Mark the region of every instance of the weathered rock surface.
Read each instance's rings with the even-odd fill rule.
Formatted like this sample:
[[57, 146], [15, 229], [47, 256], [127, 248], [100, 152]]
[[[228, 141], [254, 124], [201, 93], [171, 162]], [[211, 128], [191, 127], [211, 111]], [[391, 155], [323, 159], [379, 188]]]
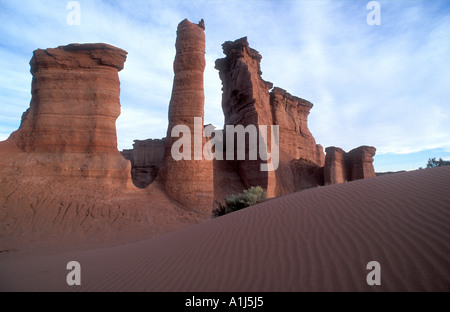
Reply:
[[121, 151], [122, 156], [131, 161], [131, 173], [134, 185], [140, 188], [144, 188], [151, 184], [156, 178], [161, 165], [165, 150], [165, 139], [150, 139], [146, 140], [134, 140], [133, 149]]
[[[260, 66], [261, 56], [256, 50], [250, 48], [246, 36], [233, 42], [228, 41], [223, 44], [223, 51], [226, 57], [216, 61], [216, 68], [222, 81], [223, 89], [222, 106], [225, 117], [225, 125], [241, 125], [245, 126], [252, 125], [258, 126], [265, 125], [269, 130], [271, 125], [279, 125], [279, 140], [280, 162], [278, 169], [274, 172], [264, 172], [260, 170], [260, 164], [266, 162], [262, 159], [237, 161], [237, 170], [246, 187], [260, 185], [266, 189], [269, 197], [276, 196], [292, 192], [296, 189], [294, 185], [294, 175], [299, 174], [291, 171], [297, 167], [290, 167], [290, 161], [294, 159], [306, 159], [319, 166], [323, 166], [324, 160], [323, 148], [316, 143], [307, 126], [307, 118], [313, 105], [307, 101], [291, 95], [283, 89], [276, 87], [271, 91], [273, 84], [262, 79]], [[268, 152], [272, 150], [269, 138], [266, 143]], [[270, 130], [266, 137], [270, 138]], [[245, 150], [248, 152], [248, 142]]]
[[368, 178], [374, 177], [376, 176], [373, 164], [374, 159], [373, 158], [376, 152], [376, 148], [371, 146], [361, 146], [354, 149], [347, 153], [347, 165], [349, 169], [349, 177], [351, 181]]
[[292, 95], [285, 90], [275, 87], [270, 93], [270, 104], [272, 111], [274, 125], [279, 125], [280, 129], [280, 149], [284, 151], [294, 159], [306, 159], [320, 166], [324, 165], [325, 156], [321, 145], [317, 145], [314, 138], [308, 128], [308, 116], [313, 104], [305, 100]]
[[345, 182], [348, 178], [347, 170], [345, 162], [345, 151], [338, 147], [328, 147], [325, 149], [326, 155], [324, 170], [324, 184], [337, 184]]
[[117, 153], [117, 140], [115, 123], [120, 113], [120, 86], [118, 71], [123, 69], [127, 54], [124, 50], [105, 44], [72, 44], [67, 46], [61, 46], [55, 49], [36, 50], [30, 62], [33, 77], [32, 84], [32, 98], [29, 109], [23, 114], [21, 126], [12, 136], [17, 145], [26, 152], [84, 152]]
[[[171, 99], [169, 106], [169, 123], [166, 140], [165, 151], [161, 167], [157, 179], [163, 186], [168, 196], [190, 209], [201, 211], [211, 211], [213, 200], [213, 162], [205, 160], [202, 153], [205, 142], [203, 125], [204, 121], [204, 93], [203, 76], [205, 68], [205, 44], [204, 23], [194, 24], [185, 19], [178, 26], [176, 44], [176, 55], [174, 63], [174, 79]], [[190, 139], [191, 143], [190, 150], [191, 160], [182, 159], [177, 161], [173, 157], [171, 151], [173, 144], [180, 138], [171, 136], [173, 127], [182, 125], [187, 126], [191, 134]], [[194, 120], [195, 116], [201, 118], [201, 125], [196, 130]], [[195, 132], [201, 135], [201, 142], [195, 142]], [[200, 158], [196, 161], [195, 148]]]
[[[131, 184], [130, 162], [123, 158], [117, 149], [115, 122], [120, 113], [118, 70], [123, 68], [126, 56], [126, 51], [104, 44], [73, 44], [65, 47], [35, 51], [31, 61], [32, 85], [32, 98], [30, 107], [24, 115], [19, 129], [6, 141], [0, 143], [0, 250], [21, 248], [30, 245], [34, 246], [105, 243], [109, 244], [150, 237], [191, 224], [199, 222], [210, 216], [185, 211], [182, 207], [168, 198], [158, 184], [142, 191]], [[137, 152], [137, 159], [144, 162], [148, 160]]]
[[347, 153], [339, 147], [326, 147], [326, 159], [324, 169], [324, 184], [335, 184], [367, 178], [376, 177], [373, 164], [373, 157], [376, 151], [375, 147], [365, 146], [356, 148]]

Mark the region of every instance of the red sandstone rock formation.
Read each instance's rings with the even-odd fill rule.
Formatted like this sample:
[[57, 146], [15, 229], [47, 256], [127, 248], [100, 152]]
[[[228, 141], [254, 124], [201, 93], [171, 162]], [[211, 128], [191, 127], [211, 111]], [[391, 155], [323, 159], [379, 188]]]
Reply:
[[[12, 133], [8, 141], [13, 142], [23, 151], [29, 153], [40, 153], [34, 155], [39, 164], [46, 164], [51, 168], [42, 173], [52, 175], [56, 169], [63, 175], [112, 179], [107, 183], [115, 183], [122, 186], [128, 184], [130, 167], [117, 150], [117, 140], [115, 122], [120, 113], [120, 86], [118, 71], [124, 68], [127, 52], [108, 44], [73, 44], [52, 49], [34, 51], [30, 64], [33, 77], [32, 84], [32, 97], [29, 109], [23, 114], [21, 124], [18, 130]], [[31, 165], [26, 163], [21, 166]]]
[[[262, 160], [250, 161], [238, 161], [238, 171], [246, 187], [261, 185], [266, 189], [269, 197], [280, 195], [292, 192], [296, 189], [294, 185], [294, 176], [301, 173], [292, 171], [295, 167], [290, 167], [290, 161], [294, 159], [306, 159], [318, 167], [323, 166], [324, 160], [323, 148], [316, 143], [307, 126], [307, 117], [313, 105], [309, 102], [291, 95], [281, 88], [275, 88], [271, 91], [273, 84], [262, 79], [260, 66], [261, 56], [257, 51], [249, 47], [246, 36], [233, 42], [228, 41], [223, 44], [223, 50], [226, 57], [215, 62], [223, 85], [222, 105], [225, 117], [225, 125], [253, 125], [257, 126], [264, 125], [268, 126], [279, 125], [279, 136], [280, 164], [278, 169], [274, 172], [261, 172], [260, 167]], [[267, 143], [269, 153], [271, 149], [269, 142]]]
[[161, 165], [165, 150], [165, 139], [149, 139], [147, 140], [134, 140], [133, 149], [129, 150], [125, 150], [121, 152], [125, 158], [131, 161], [131, 173], [134, 184], [140, 188], [144, 188], [151, 184], [156, 178]]
[[32, 244], [36, 246], [53, 244], [106, 242], [111, 243], [118, 240], [136, 240], [138, 236], [148, 238], [188, 224], [197, 223], [209, 217], [209, 214], [194, 214], [185, 211], [166, 196], [158, 186], [141, 190], [131, 185], [130, 162], [124, 159], [117, 149], [115, 121], [120, 112], [118, 71], [123, 68], [126, 55], [126, 51], [104, 44], [73, 44], [65, 47], [35, 51], [30, 63], [33, 76], [31, 105], [24, 116], [20, 127], [8, 140], [0, 143], [0, 250], [16, 248]]
[[[272, 115], [270, 105], [270, 99], [269, 90], [273, 87], [272, 83], [263, 80], [261, 77], [260, 61], [262, 57], [257, 51], [249, 47], [246, 36], [233, 42], [227, 41], [222, 45], [225, 58], [216, 60], [216, 64], [215, 68], [219, 70], [219, 75], [223, 85], [222, 106], [225, 117], [225, 125], [241, 125], [245, 127], [249, 125], [253, 125], [257, 126], [262, 125], [272, 126]], [[249, 142], [246, 140], [245, 150], [246, 156], [246, 160], [236, 160], [236, 164], [238, 172], [246, 188], [257, 185], [260, 185], [267, 189], [268, 196], [275, 196], [276, 180], [273, 172], [261, 172], [260, 165], [265, 162], [259, 159], [255, 160], [249, 160]], [[226, 150], [231, 148], [236, 150], [236, 146], [227, 146]]]
[[[212, 161], [206, 161], [203, 157], [203, 147], [207, 139], [203, 138], [204, 98], [203, 76], [205, 67], [205, 44], [204, 23], [194, 24], [185, 19], [178, 26], [176, 44], [176, 55], [174, 63], [174, 80], [171, 100], [169, 106], [169, 123], [167, 134], [165, 152], [157, 180], [161, 182], [166, 193], [173, 199], [192, 210], [205, 211], [211, 211], [213, 196], [213, 173]], [[172, 145], [180, 138], [171, 136], [173, 127], [183, 125], [188, 127], [191, 133], [191, 160], [175, 160], [171, 154]], [[201, 117], [201, 127], [194, 129], [194, 117]], [[195, 142], [194, 132], [200, 132], [202, 136], [202, 142]], [[202, 149], [197, 151], [197, 155], [201, 155], [199, 160], [195, 160], [195, 148]]]
[[326, 157], [324, 169], [324, 184], [335, 184], [342, 183], [347, 181], [347, 176], [345, 160], [345, 151], [338, 147], [327, 147], [325, 151], [326, 153]]
[[120, 113], [120, 102], [119, 98], [120, 88], [118, 71], [124, 68], [127, 52], [112, 46], [104, 44], [72, 44], [54, 49], [36, 50], [30, 62], [33, 77], [32, 84], [32, 98], [29, 109], [24, 113], [20, 129], [11, 136], [20, 148], [27, 152], [88, 152], [117, 153], [117, 141], [115, 123]]
[[279, 125], [280, 129], [280, 148], [294, 159], [307, 159], [319, 166], [324, 166], [325, 157], [322, 145], [317, 145], [314, 138], [308, 128], [308, 116], [313, 104], [303, 99], [293, 96], [281, 88], [275, 87], [270, 93], [270, 102], [273, 118], [273, 124]]
[[361, 146], [347, 153], [338, 147], [326, 147], [326, 159], [324, 169], [324, 184], [335, 184], [361, 179], [375, 177], [375, 173], [373, 165], [373, 157], [376, 151], [375, 147], [365, 146]]
[[373, 161], [374, 161], [373, 157], [376, 152], [376, 148], [369, 146], [361, 146], [354, 149], [347, 153], [346, 157], [347, 159], [347, 166], [350, 172], [348, 176], [351, 181], [368, 178], [375, 177], [376, 175], [374, 170]]

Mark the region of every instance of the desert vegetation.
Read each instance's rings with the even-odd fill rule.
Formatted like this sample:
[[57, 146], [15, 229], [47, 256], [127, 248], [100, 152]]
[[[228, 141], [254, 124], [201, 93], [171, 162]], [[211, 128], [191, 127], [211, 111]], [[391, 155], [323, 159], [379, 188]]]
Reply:
[[266, 198], [266, 191], [260, 186], [254, 186], [240, 193], [232, 195], [226, 198], [224, 204], [216, 201], [217, 208], [213, 210], [213, 217], [217, 217], [236, 211], [246, 208], [253, 205]]

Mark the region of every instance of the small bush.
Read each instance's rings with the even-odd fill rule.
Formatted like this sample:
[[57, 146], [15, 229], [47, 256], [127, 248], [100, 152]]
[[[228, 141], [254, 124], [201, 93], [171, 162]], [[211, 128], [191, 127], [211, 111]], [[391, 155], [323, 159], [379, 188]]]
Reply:
[[253, 205], [266, 198], [266, 191], [260, 186], [256, 186], [244, 191], [241, 193], [233, 195], [225, 199], [225, 204], [222, 204], [216, 201], [217, 207], [213, 212], [213, 217], [218, 217]]

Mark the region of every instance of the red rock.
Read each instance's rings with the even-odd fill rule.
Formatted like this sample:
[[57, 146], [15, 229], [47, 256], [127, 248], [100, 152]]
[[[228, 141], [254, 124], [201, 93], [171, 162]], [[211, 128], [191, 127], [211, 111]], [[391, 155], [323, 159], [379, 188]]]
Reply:
[[[176, 44], [176, 55], [174, 63], [174, 79], [171, 99], [169, 106], [169, 120], [164, 157], [157, 179], [162, 185], [167, 195], [189, 209], [203, 212], [212, 210], [213, 198], [213, 166], [212, 161], [204, 160], [202, 151], [200, 151], [202, 160], [194, 160], [194, 117], [200, 117], [203, 125], [204, 115], [204, 95], [203, 76], [205, 68], [205, 44], [204, 23], [194, 24], [185, 19], [178, 26]], [[180, 138], [171, 138], [172, 128], [178, 125], [186, 125], [191, 131], [191, 160], [174, 160], [171, 153], [172, 144]], [[206, 140], [203, 136], [203, 126], [200, 130], [203, 138], [201, 146], [205, 144]]]
[[324, 170], [324, 184], [336, 184], [346, 182], [348, 178], [347, 170], [345, 160], [345, 151], [338, 147], [328, 147], [325, 149], [326, 155]]
[[330, 147], [326, 148], [326, 159], [324, 169], [324, 180], [325, 184], [334, 184], [374, 177], [376, 176], [373, 164], [373, 157], [376, 151], [375, 147], [365, 146], [356, 148], [347, 153], [340, 148], [336, 147]]
[[273, 117], [273, 124], [280, 126], [280, 148], [294, 159], [306, 159], [320, 166], [323, 166], [325, 157], [322, 146], [316, 144], [315, 140], [308, 128], [308, 116], [313, 104], [303, 99], [293, 96], [281, 88], [275, 87], [270, 93], [270, 101]]
[[123, 50], [104, 44], [72, 44], [67, 46], [61, 46], [55, 49], [36, 50], [30, 62], [33, 77], [32, 84], [32, 98], [29, 109], [24, 113], [20, 128], [12, 135], [12, 139], [26, 152], [92, 152], [117, 153], [117, 140], [115, 123], [120, 113], [120, 86], [118, 71], [123, 68], [127, 53]]
[[374, 177], [376, 176], [373, 164], [374, 159], [373, 158], [376, 152], [376, 148], [369, 146], [361, 146], [354, 149], [347, 153], [347, 165], [350, 172], [349, 177], [351, 181], [356, 180]]
[[[181, 210], [178, 204], [167, 198], [157, 183], [143, 190], [136, 188], [131, 182], [131, 165], [117, 150], [115, 121], [120, 112], [118, 70], [123, 68], [126, 52], [108, 45], [98, 44], [86, 44], [35, 51], [31, 64], [33, 78], [31, 103], [19, 129], [6, 141], [0, 143], [0, 249], [20, 249], [31, 246], [35, 248], [48, 245], [91, 244], [95, 241], [110, 244], [151, 237], [205, 220], [209, 217], [210, 213], [196, 214]], [[139, 147], [135, 157], [138, 164], [158, 161], [156, 156], [148, 160]]]
[[[269, 128], [273, 125], [279, 125], [279, 145], [280, 161], [278, 169], [274, 172], [264, 172], [260, 170], [260, 165], [266, 162], [260, 159], [252, 160], [236, 161], [237, 171], [246, 187], [259, 185], [267, 190], [268, 198], [292, 192], [296, 189], [294, 176], [301, 173], [292, 171], [298, 167], [291, 167], [290, 162], [294, 159], [307, 159], [319, 167], [324, 165], [324, 159], [323, 148], [316, 143], [307, 126], [307, 118], [313, 104], [307, 101], [291, 95], [283, 89], [276, 87], [271, 91], [273, 84], [262, 79], [260, 66], [261, 56], [257, 51], [249, 47], [246, 36], [233, 42], [228, 41], [223, 44], [223, 51], [226, 57], [216, 61], [216, 68], [219, 72], [223, 87], [222, 106], [225, 117], [225, 125], [253, 125], [257, 126], [264, 125]], [[271, 151], [271, 144], [267, 141], [267, 150]], [[248, 143], [245, 149], [248, 153]]]
[[165, 150], [165, 139], [150, 139], [146, 140], [134, 140], [133, 149], [121, 151], [121, 154], [127, 159], [131, 161], [131, 173], [134, 185], [140, 188], [144, 188], [151, 184], [156, 178], [161, 165]]

